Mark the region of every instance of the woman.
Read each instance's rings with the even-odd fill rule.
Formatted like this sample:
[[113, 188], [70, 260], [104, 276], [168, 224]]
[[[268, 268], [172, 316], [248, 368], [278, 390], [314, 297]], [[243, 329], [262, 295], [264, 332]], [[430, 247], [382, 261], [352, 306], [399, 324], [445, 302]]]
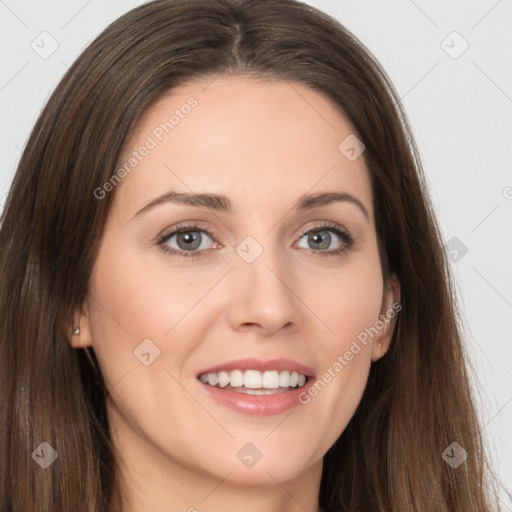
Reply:
[[353, 511], [490, 511], [492, 504], [485, 471], [487, 465], [467, 374], [467, 362], [458, 329], [447, 265], [411, 132], [394, 88], [374, 58], [342, 25], [311, 7], [295, 1], [158, 0], [134, 9], [113, 23], [84, 51], [60, 83], [37, 122], [22, 157], [3, 214], [0, 234], [2, 434], [0, 510], [61, 511], [294, 510]]

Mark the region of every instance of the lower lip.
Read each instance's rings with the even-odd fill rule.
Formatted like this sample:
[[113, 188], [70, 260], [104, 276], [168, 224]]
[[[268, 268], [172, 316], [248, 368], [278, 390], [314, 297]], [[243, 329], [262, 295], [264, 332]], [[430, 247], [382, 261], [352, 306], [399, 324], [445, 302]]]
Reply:
[[221, 388], [213, 387], [198, 381], [201, 386], [207, 391], [214, 400], [238, 412], [251, 415], [264, 416], [282, 413], [298, 405], [302, 405], [299, 399], [299, 395], [306, 392], [313, 382], [312, 378], [303, 387], [275, 394], [267, 395], [251, 395], [234, 391], [227, 391]]

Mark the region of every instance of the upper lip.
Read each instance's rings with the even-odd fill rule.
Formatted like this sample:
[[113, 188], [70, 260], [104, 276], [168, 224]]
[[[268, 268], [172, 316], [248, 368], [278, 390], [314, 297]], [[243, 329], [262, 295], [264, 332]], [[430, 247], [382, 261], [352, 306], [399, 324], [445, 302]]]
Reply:
[[197, 375], [198, 378], [201, 374], [210, 373], [217, 373], [221, 371], [244, 370], [257, 370], [261, 372], [274, 370], [279, 371], [283, 371], [287, 370], [291, 372], [295, 371], [308, 377], [315, 377], [315, 371], [309, 367], [292, 360], [283, 358], [267, 359], [245, 358], [243, 359], [233, 360], [211, 366], [200, 371]]

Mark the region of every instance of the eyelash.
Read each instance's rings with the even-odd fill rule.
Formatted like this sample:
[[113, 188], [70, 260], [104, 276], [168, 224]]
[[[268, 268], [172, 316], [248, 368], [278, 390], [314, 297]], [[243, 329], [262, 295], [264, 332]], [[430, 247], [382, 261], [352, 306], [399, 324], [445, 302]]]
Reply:
[[[197, 231], [205, 234], [213, 240], [214, 236], [207, 230], [192, 221], [183, 226], [175, 226], [172, 231], [165, 234], [158, 238], [157, 244], [165, 254], [169, 253], [180, 258], [192, 258], [200, 256], [203, 251], [179, 251], [170, 247], [165, 244], [171, 237], [178, 234]], [[314, 227], [306, 231], [303, 231], [301, 238], [309, 234], [324, 231], [332, 231], [341, 239], [344, 245], [340, 249], [328, 250], [321, 250], [309, 249], [316, 256], [324, 257], [340, 255], [344, 253], [354, 245], [354, 239], [345, 229], [338, 225], [333, 223], [326, 223]]]

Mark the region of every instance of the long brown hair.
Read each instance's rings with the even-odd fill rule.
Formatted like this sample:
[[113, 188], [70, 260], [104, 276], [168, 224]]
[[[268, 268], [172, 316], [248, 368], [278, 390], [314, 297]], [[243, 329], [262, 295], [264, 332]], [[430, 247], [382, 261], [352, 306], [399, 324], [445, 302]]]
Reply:
[[[365, 394], [348, 426], [324, 458], [319, 504], [327, 511], [489, 512], [491, 507], [485, 455], [468, 374], [469, 362], [462, 345], [448, 266], [425, 183], [420, 159], [400, 100], [389, 78], [366, 48], [338, 22], [310, 6], [293, 0], [159, 0], [137, 7], [114, 22], [90, 44], [64, 76], [37, 121], [24, 150], [5, 205], [0, 228], [0, 472], [0, 511], [46, 511], [102, 512], [120, 503], [119, 478], [105, 408], [105, 385], [94, 365], [94, 353], [71, 348], [72, 313], [83, 303], [105, 220], [115, 191], [99, 200], [93, 192], [115, 174], [121, 153], [143, 112], [166, 92], [187, 81], [227, 74], [240, 74], [305, 84], [326, 95], [349, 120], [366, 147], [364, 155], [371, 176], [376, 225], [385, 276], [395, 273], [401, 284], [402, 309], [388, 354], [372, 364]], [[446, 462], [443, 453], [455, 441], [469, 454], [457, 468]], [[47, 442], [59, 456], [46, 470], [34, 462], [33, 450], [49, 449]]]

